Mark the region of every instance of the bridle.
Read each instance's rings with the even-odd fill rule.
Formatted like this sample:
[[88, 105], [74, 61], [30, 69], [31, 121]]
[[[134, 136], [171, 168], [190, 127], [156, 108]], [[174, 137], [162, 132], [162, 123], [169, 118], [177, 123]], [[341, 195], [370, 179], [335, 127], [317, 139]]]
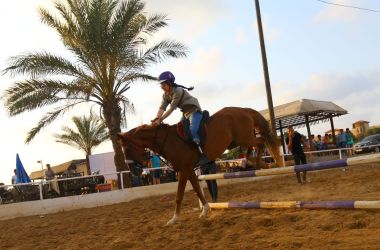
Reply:
[[153, 148], [159, 156], [163, 152], [164, 148], [165, 148], [168, 137], [169, 132], [165, 128], [165, 136], [162, 144], [161, 147], [158, 145], [158, 133], [160, 128], [162, 128], [161, 124], [160, 126], [159, 124], [156, 128], [153, 141]]

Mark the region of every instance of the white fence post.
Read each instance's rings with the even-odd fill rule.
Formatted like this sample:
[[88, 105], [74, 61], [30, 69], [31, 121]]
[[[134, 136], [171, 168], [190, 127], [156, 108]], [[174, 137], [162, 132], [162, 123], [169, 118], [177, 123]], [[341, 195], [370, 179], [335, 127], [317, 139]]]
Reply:
[[122, 189], [124, 189], [123, 177], [123, 173], [121, 170], [120, 174], [121, 188]]
[[39, 185], [40, 200], [43, 200], [43, 186], [41, 181], [39, 184]]

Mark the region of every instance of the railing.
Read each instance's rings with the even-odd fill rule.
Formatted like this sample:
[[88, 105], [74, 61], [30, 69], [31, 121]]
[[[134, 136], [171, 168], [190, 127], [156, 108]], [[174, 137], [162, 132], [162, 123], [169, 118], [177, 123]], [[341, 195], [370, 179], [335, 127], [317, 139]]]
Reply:
[[[77, 195], [83, 195], [85, 194], [99, 192], [99, 190], [96, 190], [96, 185], [100, 185], [105, 183], [98, 183], [97, 178], [111, 179], [106, 176], [111, 176], [120, 175], [120, 189], [126, 188], [123, 179], [123, 174], [129, 174], [131, 171], [122, 171], [120, 172], [113, 172], [83, 176], [79, 176], [64, 178], [57, 178], [50, 180], [44, 180], [27, 183], [14, 184], [10, 185], [0, 185], [0, 204], [36, 200], [41, 200], [66, 196]], [[144, 170], [156, 170], [163, 169], [173, 171], [175, 171], [168, 167], [163, 167], [159, 168], [144, 168]]]
[[[77, 180], [83, 180], [83, 181], [103, 176], [111, 176], [120, 175], [120, 189], [124, 189], [125, 185], [123, 176], [130, 173], [130, 171], [122, 171], [120, 172], [116, 172], [106, 173], [84, 176], [66, 178], [49, 180], [43, 180], [39, 182], [26, 183], [0, 186], [0, 203], [7, 203], [34, 200], [41, 200], [58, 197], [95, 192], [94, 190], [87, 192], [89, 190], [83, 190], [84, 192], [79, 193], [59, 194], [55, 196], [49, 196], [48, 191], [59, 185], [60, 182], [73, 183]], [[305, 152], [305, 154], [310, 155], [333, 157], [339, 155], [339, 159], [343, 159], [343, 157], [350, 157], [354, 155], [354, 148], [336, 148], [338, 149], [333, 149], [310, 151]], [[246, 163], [244, 158], [242, 159], [237, 159], [220, 161], [216, 161], [216, 163], [227, 162], [239, 162], [243, 165]], [[163, 167], [159, 168], [144, 168], [144, 170], [154, 170], [163, 169], [173, 171], [175, 171], [169, 167]], [[284, 154], [282, 155], [284, 162], [287, 157], [291, 157], [291, 154]], [[380, 144], [376, 145], [366, 146], [369, 148], [376, 147], [380, 147]], [[78, 185], [76, 190], [81, 190], [84, 186]], [[272, 158], [271, 156], [264, 156], [261, 158], [265, 159]], [[16, 199], [16, 194], [18, 194], [18, 199]], [[13, 193], [11, 196], [8, 192]], [[351, 153], [344, 153], [349, 152]]]

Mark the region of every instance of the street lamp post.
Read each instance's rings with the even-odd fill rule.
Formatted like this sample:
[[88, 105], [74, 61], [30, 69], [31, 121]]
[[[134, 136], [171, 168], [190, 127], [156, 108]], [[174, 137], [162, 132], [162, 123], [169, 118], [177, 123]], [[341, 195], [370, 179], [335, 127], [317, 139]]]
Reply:
[[[39, 185], [40, 199], [41, 200], [43, 200], [43, 178], [41, 175], [41, 181]], [[43, 173], [43, 169], [44, 169], [42, 160], [39, 160], [36, 162], [41, 164], [41, 169]]]
[[[41, 167], [41, 171], [42, 170], [44, 169], [42, 160], [38, 160], [37, 163], [40, 163]], [[41, 179], [42, 181], [42, 178]]]
[[261, 19], [261, 15], [260, 11], [259, 0], [255, 0], [256, 13], [260, 44], [261, 52], [263, 67], [265, 83], [267, 99], [268, 108], [271, 127], [273, 132], [276, 133], [276, 129], [274, 111], [272, 97], [271, 88], [270, 83], [268, 66], [265, 47], [263, 31]]

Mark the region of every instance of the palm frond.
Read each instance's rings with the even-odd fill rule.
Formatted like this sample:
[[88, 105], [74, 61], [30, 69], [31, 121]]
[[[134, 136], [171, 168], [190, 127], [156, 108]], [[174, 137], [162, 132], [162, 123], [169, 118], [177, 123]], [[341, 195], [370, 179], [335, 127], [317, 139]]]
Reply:
[[40, 76], [51, 75], [60, 75], [73, 76], [81, 78], [87, 78], [87, 75], [79, 68], [78, 68], [69, 61], [64, 58], [50, 54], [46, 52], [38, 52], [36, 53], [30, 53], [24, 54], [10, 58], [9, 62], [9, 66], [4, 70], [4, 73], [11, 73], [13, 76], [19, 74], [25, 74], [30, 75], [33, 79]]
[[31, 111], [35, 109], [65, 101], [73, 105], [86, 101], [87, 101], [85, 92], [83, 92], [83, 88], [78, 87], [78, 85], [56, 80], [38, 80], [32, 79], [14, 83], [10, 88], [6, 89], [2, 98], [5, 99], [5, 105], [9, 114], [12, 116], [22, 113], [26, 111]]
[[64, 133], [60, 134], [54, 134], [54, 137], [57, 139], [56, 142], [62, 143], [79, 149], [84, 151], [87, 155], [91, 154], [92, 150], [103, 142], [109, 139], [109, 134], [106, 126], [103, 120], [99, 117], [90, 112], [90, 116], [75, 116], [71, 118], [75, 126], [76, 131], [66, 126], [61, 128]]
[[73, 105], [66, 105], [63, 107], [57, 108], [56, 110], [48, 112], [45, 116], [43, 116], [41, 120], [38, 122], [37, 126], [33, 128], [27, 133], [27, 137], [25, 141], [26, 144], [28, 144], [40, 131], [42, 129], [48, 125], [56, 119], [59, 115], [63, 115], [68, 109], [72, 108]]

